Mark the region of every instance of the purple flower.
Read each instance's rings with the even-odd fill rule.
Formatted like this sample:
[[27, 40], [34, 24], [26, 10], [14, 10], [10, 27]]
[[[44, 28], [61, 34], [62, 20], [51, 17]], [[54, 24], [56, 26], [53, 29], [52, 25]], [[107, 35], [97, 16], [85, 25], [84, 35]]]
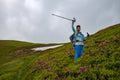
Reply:
[[88, 67], [89, 66], [82, 66], [84, 67], [80, 67], [80, 71], [83, 72], [87, 71]]
[[58, 74], [57, 72], [55, 75], [55, 78], [59, 78], [60, 76], [59, 72]]
[[85, 70], [85, 68], [84, 67], [80, 67], [80, 71], [84, 72]]

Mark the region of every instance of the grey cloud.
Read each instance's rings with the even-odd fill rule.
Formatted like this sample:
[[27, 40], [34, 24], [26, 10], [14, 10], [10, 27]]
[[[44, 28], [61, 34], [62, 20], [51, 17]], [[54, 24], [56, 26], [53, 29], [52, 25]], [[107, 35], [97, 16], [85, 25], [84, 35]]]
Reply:
[[87, 32], [94, 33], [99, 30], [113, 24], [120, 23], [120, 4], [119, 6], [120, 0], [10, 0], [13, 2], [9, 3], [5, 3], [9, 0], [1, 0], [0, 3], [0, 39], [13, 39], [30, 41], [43, 43], [54, 42], [65, 42], [69, 41], [69, 37], [71, 33], [72, 34], [71, 26], [71, 22], [55, 17], [50, 14], [54, 13], [71, 18], [76, 17], [77, 19], [77, 21], [75, 25], [80, 24], [82, 27], [82, 31], [85, 35], [86, 33]]

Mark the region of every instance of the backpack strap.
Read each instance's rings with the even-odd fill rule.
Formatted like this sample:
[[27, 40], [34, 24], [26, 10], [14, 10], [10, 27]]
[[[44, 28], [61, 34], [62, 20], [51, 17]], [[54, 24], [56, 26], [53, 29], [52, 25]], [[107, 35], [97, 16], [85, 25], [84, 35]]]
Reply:
[[75, 41], [74, 44], [76, 43], [76, 39], [77, 31], [75, 31], [74, 34]]

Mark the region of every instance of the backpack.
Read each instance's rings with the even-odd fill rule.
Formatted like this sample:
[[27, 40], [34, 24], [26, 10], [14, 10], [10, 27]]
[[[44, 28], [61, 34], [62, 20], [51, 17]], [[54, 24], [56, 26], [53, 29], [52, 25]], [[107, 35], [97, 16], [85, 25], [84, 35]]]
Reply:
[[75, 37], [75, 33], [74, 33], [69, 37], [71, 43], [72, 43], [74, 47], [75, 45], [75, 41], [76, 41]]

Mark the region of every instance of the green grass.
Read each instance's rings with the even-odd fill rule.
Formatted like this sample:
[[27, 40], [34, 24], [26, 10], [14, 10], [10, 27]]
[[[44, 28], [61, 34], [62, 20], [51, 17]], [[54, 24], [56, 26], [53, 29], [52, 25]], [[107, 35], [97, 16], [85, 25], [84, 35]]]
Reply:
[[40, 44], [36, 43], [24, 42], [20, 41], [8, 40], [0, 40], [0, 64], [2, 64], [8, 61], [13, 59], [14, 58], [18, 58], [22, 56], [22, 57], [27, 54], [29, 53], [30, 54], [31, 53], [30, 49], [36, 47], [41, 47], [46, 46], [55, 45], [57, 44]]
[[112, 26], [102, 30], [94, 34], [89, 38], [87, 40], [85, 43], [85, 50], [83, 56], [76, 61], [74, 61], [74, 57], [73, 57], [75, 52], [73, 47], [70, 43], [66, 43], [62, 46], [54, 49], [50, 49], [45, 51], [39, 52], [41, 51], [35, 52], [30, 50], [31, 48], [41, 46], [45, 46], [56, 45], [54, 44], [38, 44], [25, 42], [13, 41], [3, 41], [5, 40], [0, 41], [0, 64], [1, 62], [0, 69], [0, 80], [119, 80], [120, 78], [120, 31], [120, 24], [119, 24]]

